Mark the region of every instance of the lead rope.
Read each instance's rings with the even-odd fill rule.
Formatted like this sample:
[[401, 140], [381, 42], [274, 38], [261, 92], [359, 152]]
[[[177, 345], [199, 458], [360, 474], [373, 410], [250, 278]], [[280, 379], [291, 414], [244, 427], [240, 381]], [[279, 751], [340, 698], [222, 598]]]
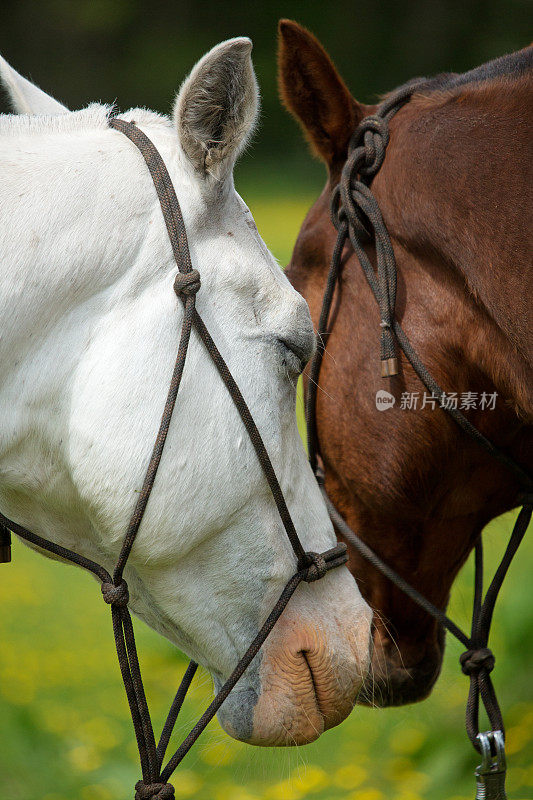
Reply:
[[[333, 524], [346, 540], [370, 563], [461, 642], [467, 649], [460, 657], [461, 670], [471, 679], [466, 711], [466, 731], [475, 749], [482, 754], [483, 761], [476, 771], [478, 800], [505, 800], [505, 773], [504, 726], [501, 712], [490, 675], [496, 661], [488, 643], [495, 603], [512, 560], [526, 532], [533, 510], [533, 480], [524, 469], [483, 435], [461, 412], [444, 402], [446, 395], [425, 367], [395, 317], [397, 269], [393, 248], [378, 205], [368, 185], [383, 163], [389, 138], [389, 120], [426, 83], [425, 79], [416, 79], [392, 95], [380, 105], [374, 114], [364, 118], [353, 135], [340, 181], [332, 193], [331, 215], [338, 234], [326, 283], [317, 332], [318, 345], [309, 370], [306, 405], [309, 459], [325, 500]], [[326, 494], [324, 473], [318, 462], [319, 447], [316, 416], [317, 393], [321, 366], [330, 331], [329, 320], [333, 296], [341, 274], [343, 249], [348, 238], [359, 260], [365, 276], [380, 309], [380, 353], [382, 378], [398, 374], [397, 344], [403, 352], [424, 386], [436, 397], [444, 398], [441, 405], [465, 432], [515, 475], [523, 490], [519, 498], [522, 506], [503, 557], [483, 600], [483, 553], [481, 536], [475, 547], [474, 599], [471, 634], [467, 635], [444, 613], [424, 597], [388, 565], [351, 530]], [[492, 730], [482, 733], [479, 729], [479, 707], [481, 699]], [[375, 245], [377, 276], [364, 247], [369, 241]]]
[[[0, 562], [11, 561], [10, 531], [36, 546], [92, 572], [100, 581], [104, 601], [111, 606], [113, 628], [118, 659], [127, 697], [138, 747], [142, 778], [136, 785], [135, 800], [169, 800], [175, 796], [174, 787], [167, 782], [173, 772], [213, 717], [262, 646], [301, 581], [310, 582], [321, 579], [328, 571], [347, 563], [346, 545], [341, 543], [322, 553], [306, 552], [299, 539], [268, 453], [248, 407], [229, 369], [195, 307], [195, 296], [201, 286], [199, 272], [192, 267], [183, 217], [169, 174], [159, 153], [147, 136], [132, 123], [111, 117], [110, 126], [128, 137], [140, 151], [147, 165], [157, 193], [178, 270], [173, 288], [185, 307], [179, 345], [169, 390], [156, 439], [140, 493], [136, 502], [113, 575], [97, 563], [33, 533], [0, 513]], [[163, 761], [182, 704], [198, 665], [191, 660], [178, 689], [157, 746], [144, 689], [129, 608], [129, 590], [123, 575], [151, 494], [164, 447], [184, 368], [192, 327], [197, 331], [229, 393], [245, 426], [271, 491], [281, 519], [297, 560], [297, 570], [287, 583], [271, 613], [227, 680], [191, 731], [163, 768]]]

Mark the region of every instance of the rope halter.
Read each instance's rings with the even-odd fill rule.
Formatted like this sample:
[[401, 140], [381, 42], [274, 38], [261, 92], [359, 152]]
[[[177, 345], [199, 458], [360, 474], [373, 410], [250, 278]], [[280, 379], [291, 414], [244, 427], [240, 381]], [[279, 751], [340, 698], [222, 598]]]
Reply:
[[[100, 580], [103, 599], [111, 608], [116, 648], [138, 746], [142, 778], [136, 785], [136, 800], [171, 800], [175, 793], [168, 779], [218, 710], [260, 649], [301, 581], [312, 582], [321, 579], [330, 570], [345, 564], [347, 560], [346, 544], [339, 544], [324, 553], [305, 552], [296, 530], [270, 458], [255, 422], [238, 386], [195, 307], [196, 294], [201, 288], [200, 273], [192, 267], [184, 222], [171, 179], [161, 156], [147, 136], [132, 123], [111, 117], [110, 126], [128, 137], [140, 151], [146, 162], [155, 186], [175, 259], [179, 269], [174, 281], [174, 289], [184, 308], [179, 345], [168, 395], [142, 487], [138, 495], [125, 535], [119, 557], [112, 576], [100, 565], [70, 550], [35, 534], [0, 514], [0, 561], [10, 561], [10, 530], [41, 548], [90, 571]], [[164, 767], [163, 760], [182, 704], [198, 665], [191, 661], [176, 694], [157, 746], [141, 676], [132, 622], [128, 607], [129, 593], [123, 574], [151, 495], [182, 378], [192, 327], [205, 347], [230, 395], [250, 438], [295, 556], [297, 570], [289, 580], [270, 614], [229, 677], [191, 731]]]

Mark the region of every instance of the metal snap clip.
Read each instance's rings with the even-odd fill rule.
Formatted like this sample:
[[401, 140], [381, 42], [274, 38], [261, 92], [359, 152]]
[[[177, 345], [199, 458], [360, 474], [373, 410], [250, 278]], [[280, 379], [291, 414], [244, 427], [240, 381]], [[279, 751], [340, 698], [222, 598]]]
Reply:
[[477, 734], [477, 740], [480, 746], [482, 758], [481, 764], [477, 767], [475, 772], [477, 785], [476, 800], [507, 800], [505, 789], [506, 763], [503, 732], [500, 730], [481, 733]]

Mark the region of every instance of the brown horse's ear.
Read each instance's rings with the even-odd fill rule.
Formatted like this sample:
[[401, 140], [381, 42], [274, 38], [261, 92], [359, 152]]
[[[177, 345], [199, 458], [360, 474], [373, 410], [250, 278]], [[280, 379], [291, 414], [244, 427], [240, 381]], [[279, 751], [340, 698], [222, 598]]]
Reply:
[[327, 165], [330, 171], [345, 160], [350, 137], [363, 115], [363, 108], [354, 100], [324, 48], [310, 32], [295, 22], [284, 19], [279, 22], [278, 59], [278, 85], [281, 98], [285, 106], [298, 120], [311, 144], [312, 149]]

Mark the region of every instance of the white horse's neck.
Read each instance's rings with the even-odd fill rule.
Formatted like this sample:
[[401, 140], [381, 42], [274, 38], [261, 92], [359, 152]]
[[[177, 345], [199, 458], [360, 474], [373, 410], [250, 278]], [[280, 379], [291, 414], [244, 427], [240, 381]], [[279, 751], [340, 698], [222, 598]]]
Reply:
[[[0, 158], [3, 165], [2, 184], [4, 202], [0, 203], [0, 344], [2, 425], [0, 432], [0, 496], [8, 513], [10, 508], [22, 515], [21, 523], [32, 524], [46, 512], [46, 495], [56, 480], [68, 487], [66, 457], [61, 447], [68, 437], [72, 388], [79, 368], [95, 334], [130, 303], [138, 302], [173, 266], [169, 242], [161, 234], [161, 213], [148, 171], [130, 142], [108, 128], [106, 107], [95, 106], [72, 115], [47, 118], [9, 117], [0, 120]], [[167, 149], [174, 143], [169, 123], [148, 112], [140, 112]], [[79, 518], [81, 529], [73, 529], [71, 543], [88, 538], [88, 522]], [[63, 491], [63, 509], [72, 511], [78, 501]]]
[[[0, 361], [4, 366], [3, 374], [27, 351], [40, 347], [54, 328], [68, 324], [67, 317], [82, 315], [87, 323], [94, 314], [95, 304], [102, 308], [111, 301], [119, 281], [126, 279], [130, 286], [135, 279], [147, 282], [153, 279], [153, 273], [135, 275], [135, 254], [146, 240], [148, 217], [156, 201], [154, 193], [146, 190], [150, 179], [141, 170], [131, 171], [119, 151], [130, 143], [118, 141], [107, 126], [107, 110], [102, 107], [94, 107], [75, 114], [47, 119], [7, 117], [8, 122], [0, 122], [0, 153], [3, 165], [2, 184], [5, 198], [0, 207], [0, 252], [1, 256], [0, 289], [2, 336], [0, 343]], [[125, 260], [125, 252], [133, 254]]]

